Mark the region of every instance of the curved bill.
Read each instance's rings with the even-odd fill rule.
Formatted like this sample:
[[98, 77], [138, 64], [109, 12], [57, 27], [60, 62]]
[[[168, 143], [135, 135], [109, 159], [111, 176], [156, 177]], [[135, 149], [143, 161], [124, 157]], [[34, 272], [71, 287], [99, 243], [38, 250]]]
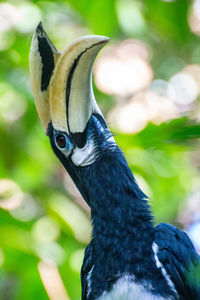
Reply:
[[53, 126], [57, 131], [64, 131], [71, 135], [78, 133], [82, 133], [85, 129], [88, 121], [92, 113], [96, 113], [101, 114], [93, 94], [92, 83], [92, 76], [91, 71], [94, 60], [100, 49], [110, 40], [106, 37], [102, 36], [91, 36], [93, 35], [80, 38], [73, 43], [64, 51], [57, 64], [51, 80], [50, 89], [50, 110]]
[[50, 80], [58, 58], [60, 54], [55, 47], [51, 41], [48, 37], [42, 26], [42, 23], [39, 23], [34, 33], [31, 45], [29, 61], [30, 65], [30, 76], [32, 88], [37, 110], [43, 126], [46, 132], [48, 124], [51, 119], [50, 115], [49, 94], [49, 88]]

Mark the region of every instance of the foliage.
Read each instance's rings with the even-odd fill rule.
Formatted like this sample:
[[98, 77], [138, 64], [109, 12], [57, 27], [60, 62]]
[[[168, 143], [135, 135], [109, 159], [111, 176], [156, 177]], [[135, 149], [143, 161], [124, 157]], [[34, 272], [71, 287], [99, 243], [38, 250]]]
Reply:
[[[186, 0], [169, 1], [153, 0], [139, 1], [135, 0], [82, 0], [78, 1], [70, 0], [48, 1], [30, 0], [6, 1], [0, 1], [0, 150], [0, 300], [47, 299], [80, 299], [80, 280], [79, 275], [84, 249], [90, 238], [90, 226], [89, 209], [83, 202], [51, 150], [48, 139], [44, 133], [36, 112], [29, 80], [28, 59], [32, 33], [38, 22], [42, 19], [46, 30], [58, 48], [62, 50], [70, 42], [82, 34], [98, 34], [110, 36], [112, 44], [129, 38], [136, 39], [146, 44], [151, 54], [151, 64], [155, 77], [168, 80], [186, 65], [200, 63], [199, 39], [191, 31], [188, 20], [193, 4]], [[184, 203], [192, 192], [195, 180], [199, 175], [198, 151], [200, 131], [200, 125], [190, 119], [198, 116], [199, 104], [198, 98], [183, 116], [179, 114], [178, 118], [157, 125], [150, 122], [140, 131], [134, 134], [120, 133], [114, 124], [112, 130], [119, 133], [115, 137], [117, 142], [123, 150], [139, 183], [151, 199], [156, 222], [162, 221], [177, 224], [179, 211], [184, 209]], [[49, 286], [44, 282], [45, 274], [45, 266], [54, 276], [59, 275], [62, 281], [58, 286], [62, 292], [62, 282], [67, 292], [56, 298], [49, 294]], [[108, 114], [117, 102], [116, 97], [105, 95], [95, 86], [96, 97], [104, 112]], [[1, 20], [3, 8], [6, 12]], [[56, 280], [56, 276], [52, 281], [52, 287]]]

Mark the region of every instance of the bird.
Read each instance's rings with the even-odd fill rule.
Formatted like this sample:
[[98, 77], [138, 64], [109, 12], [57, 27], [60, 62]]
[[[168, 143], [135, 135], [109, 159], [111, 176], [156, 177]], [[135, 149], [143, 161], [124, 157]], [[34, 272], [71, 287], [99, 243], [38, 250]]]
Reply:
[[127, 163], [125, 156], [118, 146], [96, 101], [92, 85], [92, 67], [95, 59], [100, 50], [110, 41], [108, 37], [97, 35], [91, 35], [80, 37], [71, 44], [62, 52], [58, 51], [48, 36], [40, 22], [33, 35], [30, 52], [30, 78], [37, 111], [45, 131], [49, 138], [52, 149], [72, 179], [83, 198], [90, 207], [92, 228], [91, 240], [85, 250], [81, 272], [82, 300], [164, 300], [196, 300], [200, 299], [200, 257], [186, 233], [169, 224], [162, 223], [155, 226], [153, 215], [149, 203], [149, 199], [139, 187]]

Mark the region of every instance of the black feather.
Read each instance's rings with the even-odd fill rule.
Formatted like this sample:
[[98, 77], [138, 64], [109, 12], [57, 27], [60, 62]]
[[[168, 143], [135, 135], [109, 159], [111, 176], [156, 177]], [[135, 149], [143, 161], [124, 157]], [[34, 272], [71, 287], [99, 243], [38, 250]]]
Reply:
[[158, 257], [160, 261], [163, 265], [170, 277], [175, 286], [176, 289], [180, 295], [180, 299], [191, 300], [196, 300], [200, 299], [200, 258], [195, 249], [193, 245], [188, 237], [185, 232], [183, 232], [171, 225], [162, 223], [164, 224], [159, 224], [156, 228], [154, 241], [159, 247]]

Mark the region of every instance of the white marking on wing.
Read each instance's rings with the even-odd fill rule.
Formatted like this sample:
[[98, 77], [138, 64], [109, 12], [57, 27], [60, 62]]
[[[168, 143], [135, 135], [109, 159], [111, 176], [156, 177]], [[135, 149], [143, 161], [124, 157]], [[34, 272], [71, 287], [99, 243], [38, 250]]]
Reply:
[[168, 285], [171, 289], [171, 290], [177, 294], [177, 292], [173, 283], [170, 278], [170, 277], [167, 273], [162, 263], [159, 261], [158, 257], [157, 253], [158, 254], [159, 249], [158, 245], [154, 242], [153, 241], [152, 248], [154, 253], [155, 263], [156, 261], [156, 266], [161, 269], [161, 271], [165, 279], [166, 280]]
[[92, 272], [94, 268], [94, 265], [89, 272], [86, 278], [87, 284], [87, 297], [89, 297], [89, 295], [91, 292], [91, 280]]

